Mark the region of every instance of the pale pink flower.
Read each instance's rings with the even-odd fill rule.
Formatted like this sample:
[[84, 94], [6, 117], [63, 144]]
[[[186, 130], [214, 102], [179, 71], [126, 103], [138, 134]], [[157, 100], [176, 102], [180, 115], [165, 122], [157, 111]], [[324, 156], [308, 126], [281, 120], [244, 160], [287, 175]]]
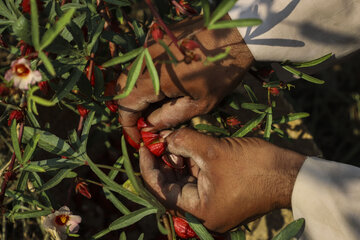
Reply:
[[43, 222], [43, 225], [46, 230], [55, 230], [58, 235], [59, 235], [60, 239], [66, 239], [67, 237], [67, 226], [69, 229], [69, 233], [77, 233], [79, 229], [79, 223], [81, 223], [81, 217], [77, 215], [72, 215], [72, 213], [68, 207], [67, 206], [63, 206], [57, 211], [46, 216]]
[[5, 74], [5, 80], [9, 82], [11, 81], [13, 82], [13, 86], [22, 90], [28, 90], [29, 86], [34, 84], [42, 80], [42, 76], [40, 72], [31, 70], [30, 66], [30, 62], [26, 59], [25, 58], [21, 58], [16, 60], [11, 63], [11, 69], [8, 70]]

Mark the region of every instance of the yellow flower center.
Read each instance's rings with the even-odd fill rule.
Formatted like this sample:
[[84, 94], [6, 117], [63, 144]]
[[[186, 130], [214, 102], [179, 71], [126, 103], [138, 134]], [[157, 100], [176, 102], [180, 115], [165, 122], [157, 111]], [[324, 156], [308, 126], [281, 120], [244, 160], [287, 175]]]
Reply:
[[66, 225], [66, 224], [69, 220], [69, 215], [59, 215], [55, 217], [55, 223], [58, 225], [62, 226]]
[[23, 64], [17, 64], [15, 67], [15, 71], [16, 75], [20, 76], [21, 77], [25, 77], [29, 74], [30, 70]]

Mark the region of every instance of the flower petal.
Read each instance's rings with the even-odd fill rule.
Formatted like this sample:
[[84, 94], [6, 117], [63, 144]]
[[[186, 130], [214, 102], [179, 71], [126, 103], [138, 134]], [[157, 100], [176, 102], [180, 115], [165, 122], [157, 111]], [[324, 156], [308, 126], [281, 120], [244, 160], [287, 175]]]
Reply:
[[40, 72], [40, 71], [37, 70], [32, 72], [32, 77], [31, 84], [35, 84], [36, 82], [40, 82], [42, 80], [42, 76]]

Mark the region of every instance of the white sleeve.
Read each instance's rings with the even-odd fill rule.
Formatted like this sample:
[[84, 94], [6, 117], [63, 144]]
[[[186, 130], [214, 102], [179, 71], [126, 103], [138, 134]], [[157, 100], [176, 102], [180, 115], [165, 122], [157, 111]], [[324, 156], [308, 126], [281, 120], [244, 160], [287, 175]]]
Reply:
[[282, 61], [286, 60], [297, 61], [303, 61], [315, 59], [331, 52], [334, 53], [336, 58], [342, 57], [360, 48], [360, 0], [243, 0], [239, 0], [229, 13], [231, 19], [252, 18], [259, 18], [264, 22], [256, 27], [248, 27], [238, 28], [241, 34], [256, 60], [261, 61]]
[[292, 206], [294, 219], [305, 218], [305, 228], [302, 239], [350, 240], [360, 239], [360, 168], [348, 165], [316, 158], [314, 157], [308, 157], [300, 170], [295, 183], [292, 195]]

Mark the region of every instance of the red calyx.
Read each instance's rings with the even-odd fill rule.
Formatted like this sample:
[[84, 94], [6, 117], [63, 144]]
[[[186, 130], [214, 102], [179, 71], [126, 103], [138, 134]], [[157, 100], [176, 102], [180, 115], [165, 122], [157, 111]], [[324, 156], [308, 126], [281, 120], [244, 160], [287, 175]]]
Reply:
[[153, 143], [149, 145], [147, 145], [147, 147], [150, 151], [153, 154], [158, 157], [160, 157], [165, 151], [165, 143], [163, 142], [155, 142], [157, 143]]
[[196, 15], [199, 13], [193, 8], [192, 8], [188, 2], [184, 0], [180, 0], [178, 3], [183, 9], [179, 8], [181, 7], [176, 6], [175, 12], [176, 10], [177, 15], [180, 15], [180, 13], [190, 15]]
[[[24, 13], [28, 13], [31, 14], [31, 11], [30, 0], [23, 0], [21, 6], [22, 6], [22, 10]], [[41, 11], [43, 10], [43, 2], [40, 0], [36, 0], [38, 10]]]
[[50, 87], [48, 81], [41, 81], [43, 82], [39, 82], [38, 85], [40, 89], [44, 95], [47, 95], [50, 89]]
[[137, 122], [137, 126], [138, 130], [140, 130], [149, 126], [149, 125], [142, 116], [141, 118], [139, 118]]
[[24, 116], [22, 112], [23, 111], [17, 110], [13, 110], [10, 114], [8, 121], [8, 126], [11, 126], [13, 119], [17, 119], [16, 120], [18, 123], [23, 121], [24, 120]]
[[89, 110], [85, 108], [81, 105], [77, 105], [78, 113], [79, 111], [80, 116], [85, 117], [89, 112]]
[[154, 40], [157, 41], [160, 39], [163, 39], [164, 34], [160, 27], [157, 23], [153, 23], [155, 24], [152, 24], [151, 29], [150, 27], [151, 34]]
[[280, 92], [278, 88], [274, 87], [270, 88], [269, 87], [270, 94], [274, 96], [279, 96]]
[[242, 123], [240, 122], [242, 121], [240, 121], [234, 117], [228, 117], [226, 120], [227, 125], [230, 126], [236, 126]]
[[123, 130], [123, 134], [126, 141], [133, 147], [137, 150], [140, 148], [140, 145], [133, 140], [126, 132], [126, 131]]
[[147, 146], [159, 140], [159, 134], [157, 134], [150, 132], [141, 131], [141, 136], [143, 141], [145, 145], [146, 146]]
[[91, 199], [91, 195], [89, 191], [88, 190], [87, 183], [83, 182], [79, 182], [79, 184], [78, 182], [75, 188], [76, 193], [79, 193], [85, 197], [89, 199]]
[[180, 47], [184, 49], [185, 50], [189, 50], [189, 51], [193, 50], [197, 48], [200, 48], [200, 45], [196, 42], [193, 40], [188, 39], [184, 39], [181, 44]]
[[107, 107], [110, 111], [115, 113], [116, 111], [117, 113], [118, 107], [118, 106], [116, 102], [117, 101], [111, 100], [110, 101], [106, 101], [105, 103]]
[[187, 239], [190, 238], [198, 237], [186, 220], [178, 217], [173, 216], [172, 218], [174, 226], [175, 231], [177, 235], [181, 238]]

